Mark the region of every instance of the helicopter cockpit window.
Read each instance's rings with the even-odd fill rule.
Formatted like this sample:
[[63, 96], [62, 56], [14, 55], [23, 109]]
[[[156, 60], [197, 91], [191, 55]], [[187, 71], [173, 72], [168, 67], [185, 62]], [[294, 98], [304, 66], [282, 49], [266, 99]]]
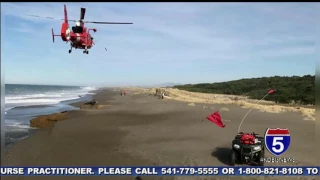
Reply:
[[79, 26], [73, 26], [72, 29], [73, 32], [76, 33], [82, 33], [83, 31], [83, 27]]

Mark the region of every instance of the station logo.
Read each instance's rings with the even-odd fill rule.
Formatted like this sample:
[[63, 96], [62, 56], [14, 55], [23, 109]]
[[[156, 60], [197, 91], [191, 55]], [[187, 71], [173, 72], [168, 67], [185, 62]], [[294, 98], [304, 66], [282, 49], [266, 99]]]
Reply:
[[289, 130], [285, 128], [286, 129], [274, 128], [276, 129], [269, 128], [266, 130], [265, 137], [265, 145], [269, 152], [274, 155], [276, 156], [280, 156], [281, 155], [287, 151], [290, 145], [290, 139], [291, 139], [290, 135]]

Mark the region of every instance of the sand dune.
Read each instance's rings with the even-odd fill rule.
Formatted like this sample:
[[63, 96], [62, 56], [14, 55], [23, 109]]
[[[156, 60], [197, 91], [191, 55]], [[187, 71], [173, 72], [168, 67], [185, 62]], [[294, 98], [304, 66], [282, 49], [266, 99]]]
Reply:
[[[289, 106], [277, 104], [273, 102], [263, 100], [259, 102], [259, 100], [248, 99], [248, 97], [242, 96], [229, 95], [217, 94], [202, 93], [190, 92], [173, 88], [158, 88], [172, 99], [174, 100], [183, 101], [190, 103], [196, 103], [219, 104], [234, 104], [238, 105], [243, 108], [252, 108], [260, 110], [262, 112], [276, 113], [287, 112], [299, 112], [304, 118], [304, 120], [310, 120], [315, 121], [315, 109], [311, 107], [309, 108], [305, 107]], [[146, 89], [148, 88], [130, 87], [125, 88], [134, 94], [145, 93], [150, 93], [154, 94], [156, 92], [156, 88], [154, 88]], [[233, 100], [236, 96], [239, 100]]]

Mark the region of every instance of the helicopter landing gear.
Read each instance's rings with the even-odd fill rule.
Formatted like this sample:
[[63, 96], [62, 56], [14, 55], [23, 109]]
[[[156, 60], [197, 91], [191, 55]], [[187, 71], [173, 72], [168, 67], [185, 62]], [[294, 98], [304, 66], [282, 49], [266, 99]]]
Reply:
[[85, 54], [89, 54], [89, 52], [87, 48], [87, 46], [86, 46], [84, 51], [82, 52]]

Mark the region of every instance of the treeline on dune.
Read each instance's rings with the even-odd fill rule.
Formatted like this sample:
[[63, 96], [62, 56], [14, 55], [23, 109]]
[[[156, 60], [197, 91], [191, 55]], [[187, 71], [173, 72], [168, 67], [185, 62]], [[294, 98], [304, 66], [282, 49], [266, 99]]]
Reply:
[[266, 77], [245, 79], [235, 80], [226, 82], [212, 83], [191, 84], [181, 85], [177, 85], [173, 87], [178, 89], [192, 92], [211, 93], [219, 94], [238, 95], [242, 95], [247, 96], [252, 99], [260, 99], [271, 89], [277, 90], [276, 92], [266, 97], [265, 100], [273, 101], [277, 103], [293, 103], [305, 105], [315, 105], [315, 76], [309, 75], [304, 76], [282, 76]]

